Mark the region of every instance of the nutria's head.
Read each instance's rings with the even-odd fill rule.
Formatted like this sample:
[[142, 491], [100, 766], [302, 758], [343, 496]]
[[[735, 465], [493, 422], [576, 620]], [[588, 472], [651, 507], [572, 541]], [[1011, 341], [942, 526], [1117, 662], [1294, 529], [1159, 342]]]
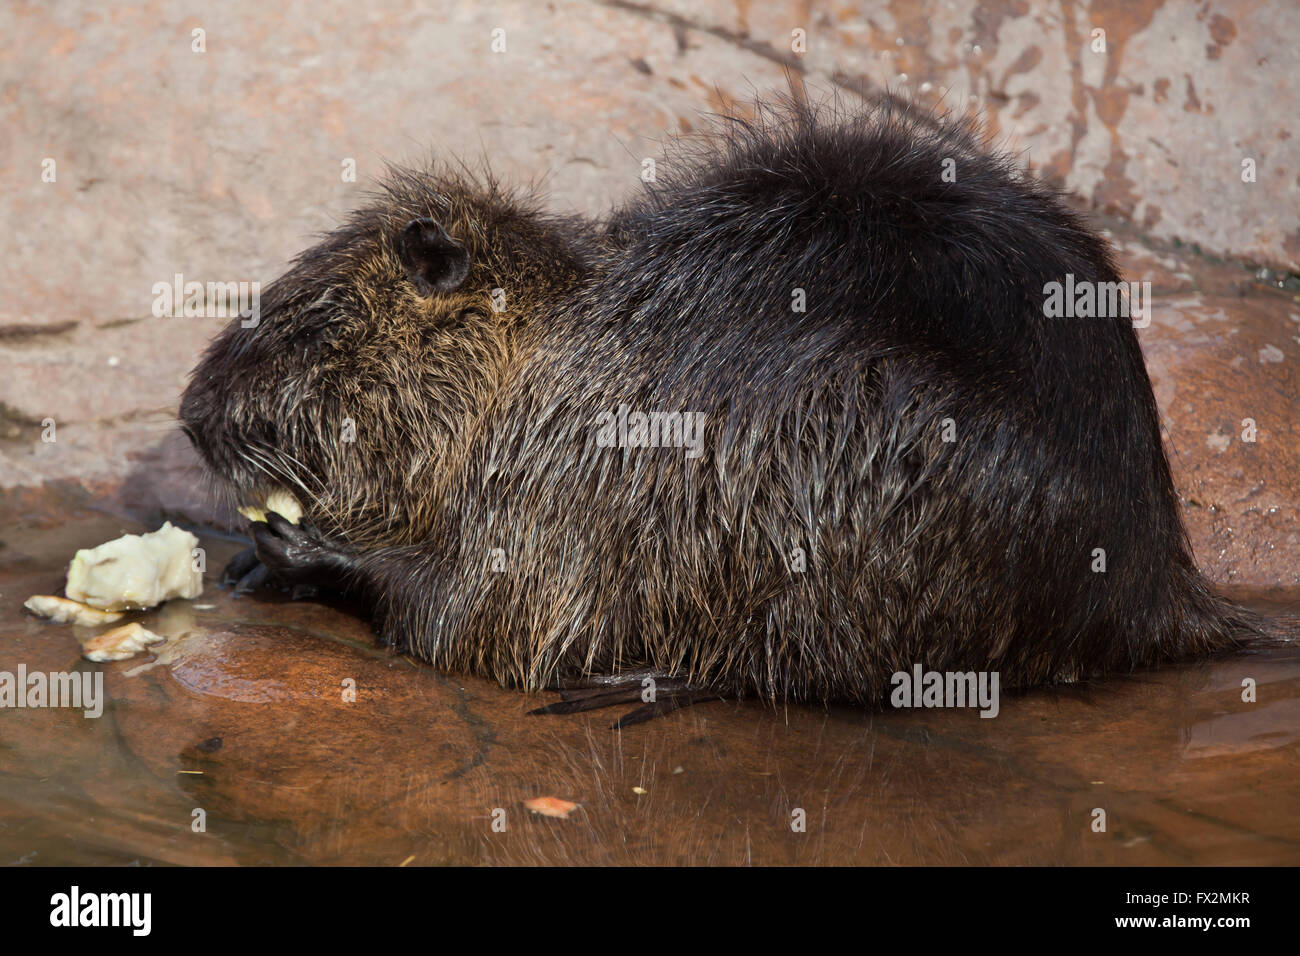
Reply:
[[290, 490], [321, 529], [349, 540], [398, 543], [416, 535], [438, 483], [439, 469], [507, 373], [514, 342], [540, 305], [579, 274], [578, 258], [553, 225], [495, 187], [462, 176], [394, 170], [376, 200], [296, 260], [294, 266], [263, 293], [255, 326], [247, 319], [234, 320], [209, 345], [181, 400], [180, 421], [205, 462], [217, 490], [233, 505], [260, 506], [272, 491]]

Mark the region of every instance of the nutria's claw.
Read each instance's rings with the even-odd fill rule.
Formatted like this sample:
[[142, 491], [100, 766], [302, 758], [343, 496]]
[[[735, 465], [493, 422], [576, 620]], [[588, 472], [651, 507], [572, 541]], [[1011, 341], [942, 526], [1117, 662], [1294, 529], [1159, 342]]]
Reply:
[[234, 556], [224, 570], [220, 584], [223, 589], [231, 589], [236, 598], [253, 592], [268, 584], [271, 580], [270, 570], [258, 559], [255, 549], [248, 548]]
[[220, 583], [220, 588], [234, 588], [236, 594], [243, 593], [256, 588], [261, 582], [256, 582], [250, 587], [244, 586], [262, 566], [253, 548], [248, 548], [235, 555], [228, 563], [224, 569]]
[[654, 701], [645, 704], [625, 714], [611, 725], [611, 729], [621, 729], [651, 720], [656, 717], [665, 715], [682, 708], [707, 700], [722, 700], [721, 696], [715, 693], [685, 689], [660, 693]]
[[312, 589], [343, 590], [352, 564], [351, 556], [327, 542], [316, 527], [305, 520], [299, 524], [293, 524], [277, 513], [269, 512], [265, 522], [255, 521], [250, 524], [250, 532], [253, 536], [257, 558], [269, 571], [270, 576], [292, 589], [296, 598], [309, 596]]
[[259, 563], [254, 569], [240, 579], [235, 585], [233, 590], [236, 597], [251, 593], [266, 585], [272, 579], [269, 570], [266, 566]]

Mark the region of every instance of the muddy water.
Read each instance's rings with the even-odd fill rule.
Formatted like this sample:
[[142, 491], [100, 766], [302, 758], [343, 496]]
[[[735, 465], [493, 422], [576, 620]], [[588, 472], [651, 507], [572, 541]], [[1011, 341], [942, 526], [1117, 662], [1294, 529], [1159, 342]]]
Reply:
[[[0, 553], [0, 670], [101, 672], [107, 702], [97, 720], [68, 709], [0, 710], [0, 864], [596, 863], [831, 864], [1300, 864], [1300, 648], [1271, 649], [1089, 685], [1002, 696], [999, 716], [981, 720], [974, 711], [926, 710], [880, 713], [733, 702], [702, 705], [620, 733], [608, 728], [617, 712], [564, 717], [528, 717], [537, 700], [473, 679], [454, 678], [372, 649], [366, 624], [338, 608], [259, 597], [236, 599], [210, 585], [202, 597], [138, 617], [168, 641], [155, 653], [117, 664], [82, 661], [79, 642], [95, 632], [35, 620], [20, 609], [30, 593], [57, 593], [73, 550], [146, 527], [83, 508], [43, 519], [12, 517]], [[521, 802], [550, 795], [579, 804], [566, 820], [533, 816]], [[210, 569], [219, 569], [239, 544], [205, 533]], [[1256, 682], [1256, 702], [1241, 699], [1246, 677]], [[1298, 595], [1276, 597], [1294, 610]]]

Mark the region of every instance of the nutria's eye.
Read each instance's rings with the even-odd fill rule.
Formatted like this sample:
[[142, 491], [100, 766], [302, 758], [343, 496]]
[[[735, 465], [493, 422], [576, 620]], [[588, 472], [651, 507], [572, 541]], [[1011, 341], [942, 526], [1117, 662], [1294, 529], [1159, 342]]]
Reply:
[[301, 348], [308, 348], [314, 346], [319, 343], [323, 336], [323, 329], [316, 327], [301, 329], [295, 332], [292, 337], [291, 342], [293, 346]]
[[334, 330], [331, 322], [322, 317], [309, 317], [302, 326], [294, 330], [290, 338], [290, 347], [298, 351], [310, 351], [322, 345], [331, 343], [334, 338]]

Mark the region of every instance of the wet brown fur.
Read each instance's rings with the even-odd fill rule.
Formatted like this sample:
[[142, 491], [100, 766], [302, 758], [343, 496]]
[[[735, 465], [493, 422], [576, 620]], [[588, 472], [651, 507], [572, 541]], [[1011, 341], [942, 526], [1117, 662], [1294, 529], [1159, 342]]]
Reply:
[[[537, 690], [565, 677], [646, 668], [730, 693], [784, 699], [882, 702], [895, 670], [1000, 670], [1004, 688], [1080, 678], [1229, 649], [1256, 629], [1250, 616], [1213, 596], [1197, 573], [1183, 532], [1137, 339], [1127, 318], [1050, 322], [1041, 315], [1042, 282], [1070, 273], [1099, 282], [1119, 278], [1107, 247], [1050, 191], [981, 146], [972, 130], [891, 108], [854, 117], [789, 106], [725, 126], [669, 178], [601, 223], [556, 218], [461, 168], [393, 172], [378, 199], [307, 254], [266, 295], [259, 329], [229, 328], [213, 342], [186, 395], [181, 415], [219, 483], [236, 500], [277, 483], [293, 488], [348, 561], [350, 578], [374, 601], [383, 640], [443, 667]], [[635, 409], [705, 413], [705, 456], [693, 462], [678, 449], [597, 448], [594, 417], [623, 403]], [[455, 293], [421, 297], [404, 274], [392, 242], [405, 223], [431, 217], [470, 250], [471, 275]], [[937, 180], [941, 159], [959, 156], [963, 177], [951, 188]], [[791, 315], [790, 289], [807, 289], [809, 312]], [[345, 415], [356, 421], [356, 443], [338, 441]], [[1108, 553], [1106, 573], [1091, 570], [1093, 548]], [[961, 438], [944, 443], [941, 423], [952, 418]], [[494, 288], [505, 289], [505, 312], [490, 307]], [[807, 571], [791, 570], [796, 548], [806, 555]]]

